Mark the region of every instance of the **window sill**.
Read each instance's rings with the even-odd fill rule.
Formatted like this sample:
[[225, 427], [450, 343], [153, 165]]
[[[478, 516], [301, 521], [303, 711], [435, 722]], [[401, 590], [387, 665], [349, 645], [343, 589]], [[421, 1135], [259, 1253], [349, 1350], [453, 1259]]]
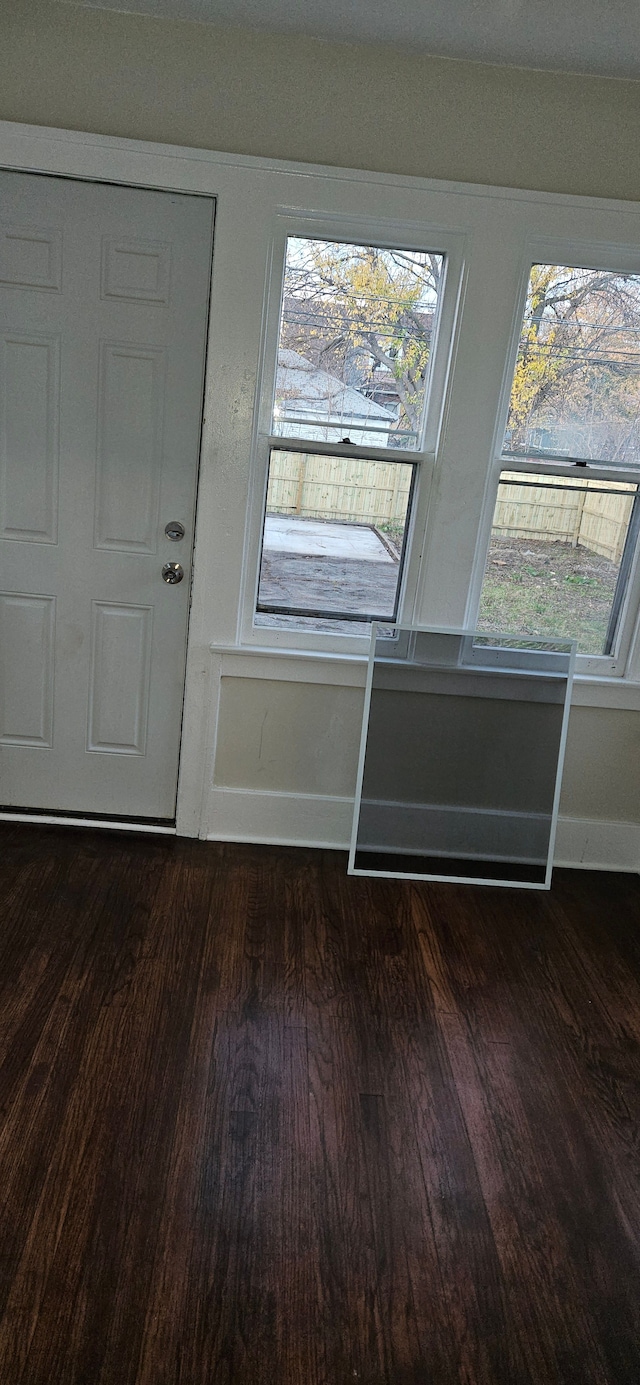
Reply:
[[576, 674], [574, 678], [572, 694], [572, 706], [597, 707], [616, 710], [640, 710], [640, 683], [618, 678]]

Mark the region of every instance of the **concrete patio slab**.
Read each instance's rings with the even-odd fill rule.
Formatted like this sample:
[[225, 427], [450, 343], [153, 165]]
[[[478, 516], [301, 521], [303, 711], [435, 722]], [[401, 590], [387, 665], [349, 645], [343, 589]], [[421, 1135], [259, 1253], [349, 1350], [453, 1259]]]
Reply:
[[366, 525], [355, 525], [303, 518], [293, 516], [267, 515], [265, 520], [264, 549], [270, 552], [349, 559], [394, 565], [394, 560], [384, 544], [372, 528]]

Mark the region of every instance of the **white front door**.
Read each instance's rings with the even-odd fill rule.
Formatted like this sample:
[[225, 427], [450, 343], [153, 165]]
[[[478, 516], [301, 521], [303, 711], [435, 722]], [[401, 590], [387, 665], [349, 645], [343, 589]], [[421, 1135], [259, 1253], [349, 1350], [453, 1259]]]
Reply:
[[[213, 221], [212, 199], [10, 172], [0, 174], [0, 807], [164, 819], [174, 817], [179, 752]], [[170, 586], [161, 574], [164, 564], [180, 563], [185, 579]], [[164, 531], [173, 521], [185, 527], [184, 539], [172, 540]]]

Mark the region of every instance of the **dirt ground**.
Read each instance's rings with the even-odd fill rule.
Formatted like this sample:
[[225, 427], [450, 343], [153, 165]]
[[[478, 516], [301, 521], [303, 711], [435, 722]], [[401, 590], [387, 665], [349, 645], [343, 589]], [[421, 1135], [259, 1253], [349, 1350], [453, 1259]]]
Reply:
[[[533, 539], [494, 538], [491, 543], [477, 628], [495, 632], [576, 638], [580, 652], [602, 654], [617, 576], [618, 566], [585, 548]], [[261, 602], [268, 605], [292, 605], [312, 610], [357, 611], [386, 617], [392, 612], [398, 569], [395, 564], [264, 551], [260, 587]], [[369, 625], [319, 617], [284, 616], [264, 613], [255, 618], [258, 625], [369, 634]]]
[[[399, 569], [396, 563], [317, 556], [304, 556], [264, 550], [260, 583], [260, 602], [266, 605], [294, 605], [302, 609], [361, 612], [383, 618], [392, 615]], [[300, 617], [263, 616], [259, 618], [259, 624], [290, 625], [300, 626]], [[336, 630], [336, 622], [315, 617], [309, 623], [309, 628]], [[345, 626], [353, 632], [353, 624], [340, 621], [340, 627]], [[368, 634], [369, 626], [363, 626]]]

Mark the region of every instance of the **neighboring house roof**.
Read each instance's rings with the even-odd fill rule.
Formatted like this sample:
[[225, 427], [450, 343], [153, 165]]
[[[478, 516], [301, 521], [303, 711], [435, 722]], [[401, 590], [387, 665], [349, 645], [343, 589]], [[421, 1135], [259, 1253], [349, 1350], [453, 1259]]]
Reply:
[[396, 420], [396, 413], [369, 399], [359, 391], [328, 372], [318, 368], [294, 350], [284, 348], [279, 351], [276, 392], [280, 414], [290, 418], [306, 418], [325, 423], [329, 421], [357, 423], [361, 426], [374, 420], [392, 425]]

